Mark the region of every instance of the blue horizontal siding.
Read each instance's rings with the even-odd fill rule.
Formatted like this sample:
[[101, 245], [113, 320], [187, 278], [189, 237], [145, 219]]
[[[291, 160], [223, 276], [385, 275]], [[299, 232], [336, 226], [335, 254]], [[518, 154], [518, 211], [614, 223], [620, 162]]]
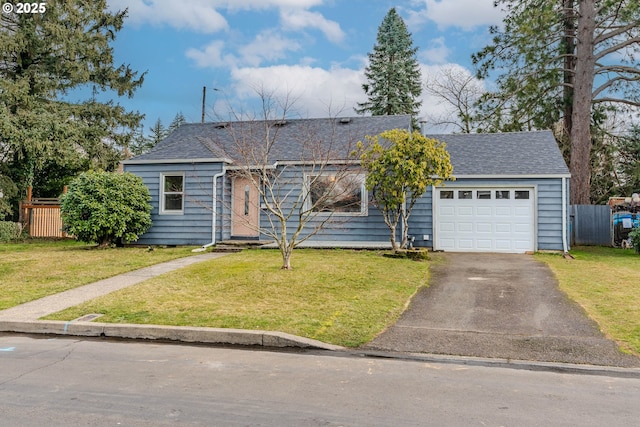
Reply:
[[[141, 177], [150, 191], [152, 210], [152, 228], [140, 237], [137, 244], [162, 245], [201, 245], [210, 242], [212, 238], [212, 213], [213, 199], [212, 184], [213, 176], [222, 171], [222, 164], [196, 163], [192, 164], [133, 164], [124, 166], [125, 171], [131, 172]], [[160, 185], [162, 173], [183, 173], [185, 177], [184, 188], [184, 209], [183, 214], [160, 214]], [[218, 239], [222, 235], [218, 230]]]
[[[153, 210], [152, 215], [153, 227], [137, 242], [142, 244], [201, 245], [211, 241], [212, 209], [212, 177], [222, 171], [222, 164], [151, 164], [147, 165], [125, 165], [125, 170], [141, 176], [151, 193]], [[536, 213], [537, 245], [538, 250], [562, 250], [562, 179], [459, 179], [455, 182], [445, 183], [447, 188], [471, 186], [497, 187], [504, 186], [535, 187], [537, 191], [537, 209]], [[385, 242], [389, 240], [389, 230], [384, 222], [381, 212], [370, 203], [367, 214], [362, 216], [333, 216], [310, 241], [361, 242]], [[162, 173], [180, 172], [185, 174], [185, 207], [183, 215], [159, 215], [160, 181]], [[429, 189], [416, 203], [409, 222], [409, 234], [415, 238], [414, 245], [420, 247], [432, 247], [433, 231], [432, 193]], [[280, 170], [279, 196], [284, 199], [284, 212], [290, 212], [303, 190], [303, 177], [304, 171], [303, 167], [288, 166]], [[223, 240], [231, 238], [231, 178], [226, 176], [218, 180], [217, 221], [216, 240]], [[307, 223], [300, 237], [308, 235], [325, 217], [319, 216]], [[296, 210], [287, 224], [287, 232], [290, 237], [298, 226]], [[260, 209], [260, 226], [269, 229], [268, 210]], [[271, 240], [267, 235], [261, 235], [262, 240]], [[402, 225], [398, 224], [398, 234]], [[280, 223], [274, 222], [278, 229]]]
[[[389, 230], [385, 224], [382, 215], [374, 206], [369, 204], [366, 215], [345, 216], [341, 215], [332, 215], [321, 230], [311, 237], [308, 241], [327, 241], [344, 242], [348, 241], [361, 242], [385, 242], [389, 240]], [[304, 182], [303, 177], [305, 173], [318, 173], [320, 170], [311, 170], [296, 166], [290, 166], [280, 171], [279, 182], [275, 187], [283, 207], [285, 215], [293, 210], [293, 215], [287, 223], [287, 236], [292, 236], [299, 224], [297, 220], [301, 194]], [[303, 238], [314, 232], [315, 228], [327, 218], [327, 214], [318, 214], [308, 219], [299, 238]], [[267, 229], [271, 228], [268, 215], [270, 215], [266, 209], [261, 209], [260, 228]], [[277, 232], [280, 226], [276, 218], [272, 216]], [[261, 239], [269, 240], [269, 236], [261, 235]], [[322, 172], [329, 172], [336, 170], [329, 168]]]

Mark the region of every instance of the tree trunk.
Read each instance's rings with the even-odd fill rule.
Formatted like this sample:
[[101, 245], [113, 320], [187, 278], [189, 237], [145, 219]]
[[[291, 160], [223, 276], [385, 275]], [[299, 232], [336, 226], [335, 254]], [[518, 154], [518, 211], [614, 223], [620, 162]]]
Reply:
[[281, 249], [282, 261], [283, 261], [281, 269], [287, 270], [291, 270], [292, 269], [290, 260], [292, 255], [293, 249], [293, 245], [289, 244], [284, 245], [286, 246], [281, 247]]
[[591, 133], [590, 128], [591, 118], [592, 95], [594, 80], [594, 70], [595, 66], [594, 47], [595, 15], [595, 0], [580, 0], [577, 34], [577, 43], [572, 122], [571, 137], [571, 158], [570, 162], [571, 180], [571, 191], [570, 198], [572, 204], [590, 204], [590, 167]]
[[394, 225], [389, 225], [390, 233], [390, 240], [392, 247], [392, 248], [394, 251], [400, 248], [399, 247], [399, 246], [396, 239], [396, 226]]
[[576, 59], [575, 55], [576, 39], [576, 25], [575, 0], [564, 0], [564, 25], [565, 33], [563, 54], [565, 55], [563, 76], [564, 74], [563, 101], [564, 106], [563, 121], [563, 142], [565, 142], [570, 135], [573, 126], [572, 122], [575, 73], [575, 65]]

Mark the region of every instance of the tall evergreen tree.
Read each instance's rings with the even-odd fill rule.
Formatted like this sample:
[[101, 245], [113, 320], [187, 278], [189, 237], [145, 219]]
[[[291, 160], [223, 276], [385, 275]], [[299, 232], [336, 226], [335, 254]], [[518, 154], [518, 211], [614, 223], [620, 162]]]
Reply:
[[[112, 170], [121, 158], [120, 147], [127, 145], [142, 116], [135, 112], [129, 112], [113, 102], [99, 102], [93, 97], [81, 103], [65, 102], [65, 96], [74, 89], [88, 87], [96, 94], [102, 91], [112, 92], [118, 96], [131, 96], [142, 83], [143, 75], [139, 75], [128, 66], [114, 64], [112, 43], [116, 34], [122, 27], [127, 12], [109, 12], [105, 0], [84, 1], [78, 0], [50, 0], [44, 4], [46, 11], [32, 14], [2, 13], [0, 17], [0, 162], [19, 189], [21, 198], [27, 186], [34, 185], [34, 194], [44, 196], [57, 195], [73, 175], [89, 168]], [[52, 175], [58, 176], [59, 182], [52, 186]]]
[[361, 85], [368, 98], [366, 102], [357, 104], [356, 113], [363, 114], [369, 112], [373, 115], [412, 114], [413, 124], [417, 128], [417, 117], [421, 103], [418, 99], [422, 92], [421, 74], [418, 61], [416, 56], [417, 48], [413, 46], [412, 38], [403, 20], [397, 13], [395, 8], [391, 8], [383, 20], [378, 30], [376, 42], [372, 52], [368, 54], [370, 64], [365, 68], [365, 73], [368, 83]]
[[186, 119], [183, 114], [182, 112], [178, 112], [168, 127], [167, 131], [169, 135], [170, 134], [182, 125], [186, 123]]
[[640, 107], [640, 70], [636, 59], [640, 49], [640, 4], [635, 0], [598, 1], [591, 0], [497, 0], [495, 5], [504, 7], [507, 13], [503, 28], [492, 28], [493, 43], [472, 57], [481, 77], [487, 77], [490, 72], [498, 70], [497, 92], [484, 98], [485, 113], [492, 113], [494, 120], [494, 130], [514, 130], [551, 127], [561, 122], [569, 150], [570, 169], [572, 174], [571, 201], [575, 204], [588, 204], [590, 200], [592, 134], [591, 129], [595, 113], [610, 108]]
[[132, 156], [136, 156], [142, 154], [154, 146], [153, 145], [150, 140], [145, 134], [143, 125], [141, 125], [134, 133], [133, 137], [129, 146], [129, 153], [125, 153], [125, 158], [129, 158]]
[[151, 146], [152, 147], [156, 145], [165, 138], [168, 134], [168, 130], [165, 128], [160, 119], [158, 119], [150, 129], [149, 141]]

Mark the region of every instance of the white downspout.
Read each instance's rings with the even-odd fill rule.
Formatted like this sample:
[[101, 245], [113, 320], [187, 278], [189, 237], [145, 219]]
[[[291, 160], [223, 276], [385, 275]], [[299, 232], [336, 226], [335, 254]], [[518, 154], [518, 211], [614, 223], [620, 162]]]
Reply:
[[226, 173], [226, 168], [223, 163], [222, 171], [219, 173], [213, 176], [213, 184], [212, 207], [212, 233], [211, 242], [208, 243], [199, 248], [192, 250], [192, 252], [201, 252], [212, 246], [216, 245], [216, 237], [217, 215], [217, 182], [218, 178], [223, 177]]
[[567, 181], [566, 177], [562, 177], [562, 236], [563, 252], [568, 254], [567, 230]]

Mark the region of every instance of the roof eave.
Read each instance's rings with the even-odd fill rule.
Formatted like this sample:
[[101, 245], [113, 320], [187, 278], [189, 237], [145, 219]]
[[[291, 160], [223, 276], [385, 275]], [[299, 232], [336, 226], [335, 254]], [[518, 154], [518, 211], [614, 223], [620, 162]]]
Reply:
[[226, 158], [195, 158], [193, 159], [143, 159], [139, 160], [133, 159], [121, 161], [121, 164], [125, 165], [142, 164], [169, 164], [192, 163], [233, 163], [233, 160]]
[[570, 178], [572, 174], [568, 173], [538, 174], [456, 174], [454, 170], [454, 175], [456, 179], [464, 178], [465, 179], [497, 179], [495, 178], [504, 179], [520, 179], [561, 178]]

